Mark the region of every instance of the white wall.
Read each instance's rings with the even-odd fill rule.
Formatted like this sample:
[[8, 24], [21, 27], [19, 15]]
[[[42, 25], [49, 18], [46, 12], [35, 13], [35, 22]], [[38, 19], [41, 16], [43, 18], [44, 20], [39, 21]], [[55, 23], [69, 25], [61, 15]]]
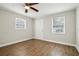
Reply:
[[79, 52], [79, 7], [77, 7], [76, 10], [76, 46]]
[[[76, 23], [75, 19], [76, 21], [75, 16], [75, 10], [72, 10], [68, 11], [55, 14], [53, 14], [43, 17], [39, 18], [43, 20], [43, 25], [41, 24], [42, 23], [38, 21], [40, 20], [36, 19], [38, 20], [35, 20], [35, 22], [39, 22], [39, 23], [36, 24], [36, 26], [37, 28], [35, 29], [39, 28], [39, 31], [37, 31], [35, 32], [40, 34], [36, 34], [37, 38], [36, 36], [37, 39], [39, 35], [41, 35], [39, 32], [41, 30], [40, 27], [41, 25], [43, 26], [43, 34], [42, 32], [43, 36], [42, 37], [44, 38], [41, 40], [45, 40], [59, 43], [71, 45], [75, 45], [76, 39], [76, 28], [75, 30], [76, 26], [75, 23], [76, 25], [75, 21]], [[57, 16], [65, 16], [65, 27], [66, 33], [64, 34], [59, 34], [61, 35], [53, 33], [52, 32], [52, 18]], [[38, 25], [40, 24], [40, 26]], [[38, 26], [39, 26], [39, 27], [38, 27]]]
[[[72, 10], [68, 11], [55, 14], [47, 15], [49, 16], [42, 17], [38, 19], [33, 20], [30, 18], [20, 15], [15, 13], [2, 10], [0, 10], [0, 45], [5, 44], [11, 42], [17, 41], [25, 39], [29, 39], [33, 37], [32, 36], [33, 34], [34, 38], [40, 39], [48, 41], [62, 43], [63, 44], [74, 45], [76, 41], [76, 31], [75, 33], [76, 29], [74, 28], [76, 27], [75, 23], [76, 25], [75, 21], [76, 23], [75, 19], [76, 21], [75, 16], [75, 10]], [[62, 34], [60, 35], [59, 35], [52, 33], [52, 18], [57, 16], [65, 16], [66, 20], [65, 19], [66, 23], [65, 21], [66, 25], [66, 30], [65, 28], [66, 32], [63, 36]], [[26, 27], [27, 25], [26, 30], [15, 30], [15, 18], [18, 18], [16, 17], [26, 19]]]
[[[27, 40], [28, 39], [32, 38], [32, 19], [28, 17], [17, 14], [12, 12], [1, 10], [0, 11], [0, 45], [12, 42], [19, 41], [25, 39]], [[24, 30], [15, 30], [15, 19], [17, 18], [21, 18], [26, 20], [26, 29]]]
[[35, 30], [34, 28], [34, 35], [35, 33], [34, 38], [43, 39], [43, 19], [35, 19], [34, 22], [35, 20], [34, 25]]

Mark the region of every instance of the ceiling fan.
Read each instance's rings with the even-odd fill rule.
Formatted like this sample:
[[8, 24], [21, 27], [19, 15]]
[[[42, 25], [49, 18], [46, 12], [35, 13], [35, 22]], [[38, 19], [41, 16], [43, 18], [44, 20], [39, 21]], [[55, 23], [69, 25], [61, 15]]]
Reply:
[[37, 12], [39, 12], [39, 10], [31, 6], [38, 4], [40, 3], [23, 3], [25, 4], [24, 9], [25, 7], [25, 13], [27, 13], [29, 9], [31, 9]]

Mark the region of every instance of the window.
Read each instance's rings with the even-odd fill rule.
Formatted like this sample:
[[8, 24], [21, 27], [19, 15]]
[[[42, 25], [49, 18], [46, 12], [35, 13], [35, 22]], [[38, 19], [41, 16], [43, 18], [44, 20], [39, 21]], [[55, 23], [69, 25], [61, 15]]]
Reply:
[[15, 28], [18, 29], [26, 29], [26, 20], [18, 18], [16, 18], [15, 24]]
[[64, 34], [65, 32], [65, 16], [60, 16], [62, 17], [54, 17], [52, 23], [52, 32], [55, 33], [60, 34]]

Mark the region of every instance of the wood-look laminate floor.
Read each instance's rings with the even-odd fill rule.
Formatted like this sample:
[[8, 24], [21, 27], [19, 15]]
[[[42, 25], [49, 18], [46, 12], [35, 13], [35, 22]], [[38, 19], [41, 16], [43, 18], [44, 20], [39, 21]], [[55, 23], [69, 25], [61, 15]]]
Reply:
[[75, 47], [63, 45], [55, 43], [53, 43], [45, 41], [33, 39], [30, 40], [18, 43], [11, 45], [3, 47], [0, 48], [0, 56], [79, 56], [79, 54]]

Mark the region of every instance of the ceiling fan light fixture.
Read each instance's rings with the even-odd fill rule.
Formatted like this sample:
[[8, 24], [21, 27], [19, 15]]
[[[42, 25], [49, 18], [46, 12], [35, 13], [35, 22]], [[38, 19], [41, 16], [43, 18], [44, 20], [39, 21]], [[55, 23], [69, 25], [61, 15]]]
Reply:
[[29, 8], [30, 9], [31, 9], [35, 11], [35, 12], [39, 12], [40, 11], [32, 6], [37, 4], [39, 3], [24, 3], [25, 13], [27, 13]]
[[30, 9], [30, 7], [28, 6], [23, 7], [26, 9]]

